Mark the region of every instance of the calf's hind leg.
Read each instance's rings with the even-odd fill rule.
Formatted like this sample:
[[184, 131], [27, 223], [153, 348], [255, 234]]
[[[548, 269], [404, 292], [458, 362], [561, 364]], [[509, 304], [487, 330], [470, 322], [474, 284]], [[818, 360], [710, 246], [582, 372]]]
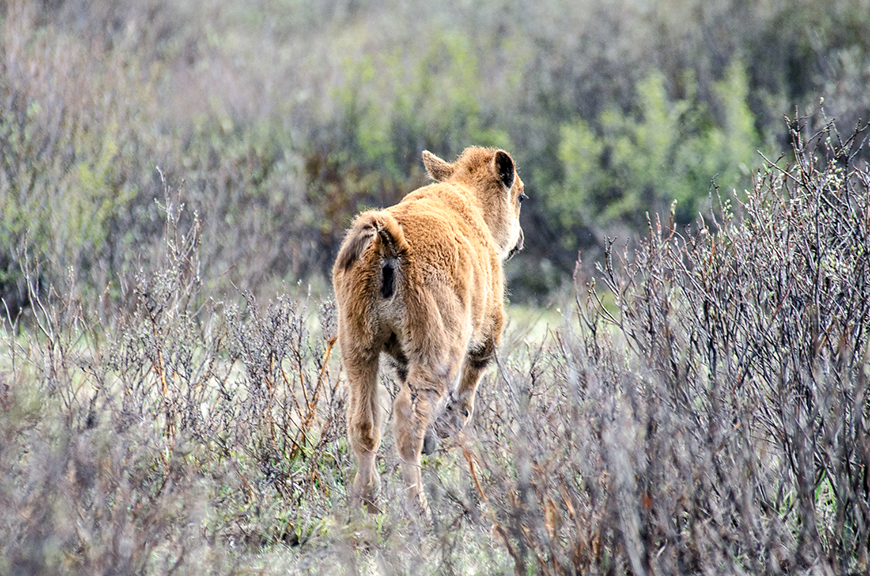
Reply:
[[406, 499], [408, 504], [421, 510], [424, 514], [428, 514], [428, 504], [422, 487], [421, 466], [420, 460], [427, 427], [432, 420], [433, 415], [445, 396], [447, 385], [455, 376], [458, 367], [451, 367], [439, 374], [433, 371], [413, 366], [409, 371], [406, 383], [401, 389], [395, 400], [393, 414], [393, 429], [406, 488]]
[[[358, 463], [358, 468], [350, 498], [355, 502], [364, 504], [370, 512], [376, 512], [380, 481], [375, 466], [375, 459], [381, 439], [382, 419], [377, 390], [378, 354], [367, 353], [343, 358], [344, 365], [349, 384], [348, 429], [349, 442]], [[342, 345], [342, 350], [351, 349]]]

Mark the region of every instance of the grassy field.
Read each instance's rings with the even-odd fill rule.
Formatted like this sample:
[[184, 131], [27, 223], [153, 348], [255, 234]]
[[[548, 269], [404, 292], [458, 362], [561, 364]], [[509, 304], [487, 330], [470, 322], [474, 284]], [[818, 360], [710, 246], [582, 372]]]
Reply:
[[[796, 162], [763, 170], [744, 204], [722, 198], [722, 208], [681, 233], [654, 216], [648, 236], [634, 248], [609, 247], [595, 274], [578, 265], [575, 301], [540, 309], [511, 307], [511, 325], [495, 367], [481, 385], [473, 426], [425, 459], [423, 477], [434, 513], [430, 524], [403, 509], [398, 465], [388, 430], [379, 462], [384, 484], [379, 515], [348, 508], [346, 488], [355, 468], [345, 441], [345, 385], [334, 344], [335, 308], [298, 285], [266, 301], [240, 289], [235, 299], [214, 299], [201, 287], [198, 219], [187, 217], [170, 189], [163, 204], [164, 244], [156, 266], [142, 269], [122, 292], [111, 316], [84, 300], [73, 277], [64, 285], [40, 286], [34, 269], [25, 268], [33, 307], [2, 322], [0, 368], [0, 574], [858, 574], [867, 572], [870, 529], [870, 376], [867, 335], [870, 324], [870, 180], [865, 159], [856, 157], [861, 134], [846, 139], [831, 126], [809, 139], [794, 131]], [[385, 371], [383, 393], [385, 410], [397, 384]]]

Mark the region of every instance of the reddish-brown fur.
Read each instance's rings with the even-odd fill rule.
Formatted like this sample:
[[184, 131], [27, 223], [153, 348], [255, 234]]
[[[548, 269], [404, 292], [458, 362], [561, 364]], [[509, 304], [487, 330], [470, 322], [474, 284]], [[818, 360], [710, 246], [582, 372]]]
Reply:
[[519, 217], [524, 188], [510, 156], [502, 150], [470, 147], [452, 164], [424, 151], [423, 162], [435, 183], [414, 191], [393, 207], [360, 214], [347, 234], [332, 271], [339, 318], [338, 337], [350, 391], [348, 415], [349, 440], [359, 465], [352, 493], [354, 498], [374, 508], [379, 484], [373, 461], [381, 439], [382, 420], [377, 391], [378, 360], [382, 351], [394, 358], [402, 385], [394, 404], [393, 428], [409, 501], [427, 511], [420, 475], [420, 457], [427, 428], [440, 413], [440, 429], [457, 429], [467, 423], [473, 410], [475, 392], [483, 370], [499, 342], [504, 324], [504, 278], [501, 263], [523, 245]]

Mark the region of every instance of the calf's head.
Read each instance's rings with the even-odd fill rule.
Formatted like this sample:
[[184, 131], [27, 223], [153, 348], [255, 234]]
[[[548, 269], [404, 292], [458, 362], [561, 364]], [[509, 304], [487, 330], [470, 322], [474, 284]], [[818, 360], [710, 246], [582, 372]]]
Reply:
[[424, 164], [431, 178], [439, 182], [460, 184], [471, 190], [494, 240], [501, 260], [506, 260], [523, 248], [524, 235], [519, 220], [522, 202], [527, 198], [524, 192], [524, 185], [516, 170], [515, 162], [506, 151], [489, 148], [471, 147], [465, 150], [454, 163], [449, 163], [427, 151], [422, 152]]

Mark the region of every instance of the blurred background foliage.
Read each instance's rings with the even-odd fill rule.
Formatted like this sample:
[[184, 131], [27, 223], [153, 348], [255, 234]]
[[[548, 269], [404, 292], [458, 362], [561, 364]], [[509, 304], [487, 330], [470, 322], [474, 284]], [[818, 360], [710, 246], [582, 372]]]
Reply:
[[666, 211], [676, 199], [675, 219], [685, 225], [707, 208], [713, 185], [727, 192], [748, 188], [761, 151], [788, 150], [788, 128], [782, 116], [812, 115], [823, 97], [826, 111], [845, 127], [870, 114], [870, 0], [834, 0], [822, 6], [809, 0], [639, 0], [452, 1], [262, 0], [243, 3], [207, 0], [0, 0], [0, 290], [12, 307], [25, 296], [21, 264], [29, 262], [44, 280], [71, 277], [106, 303], [121, 297], [124, 280], [158, 256], [162, 225], [155, 202], [164, 200], [159, 168], [173, 185], [182, 185], [189, 214], [202, 218], [202, 274], [206, 286], [262, 290], [279, 282], [314, 281], [328, 271], [349, 219], [360, 209], [391, 204], [426, 180], [419, 155], [424, 148], [451, 159], [470, 143], [503, 147], [514, 154], [531, 197], [523, 216], [528, 249], [509, 268], [514, 299], [544, 299], [569, 282], [578, 249], [595, 255], [606, 235], [629, 239], [646, 223], [645, 212]]

